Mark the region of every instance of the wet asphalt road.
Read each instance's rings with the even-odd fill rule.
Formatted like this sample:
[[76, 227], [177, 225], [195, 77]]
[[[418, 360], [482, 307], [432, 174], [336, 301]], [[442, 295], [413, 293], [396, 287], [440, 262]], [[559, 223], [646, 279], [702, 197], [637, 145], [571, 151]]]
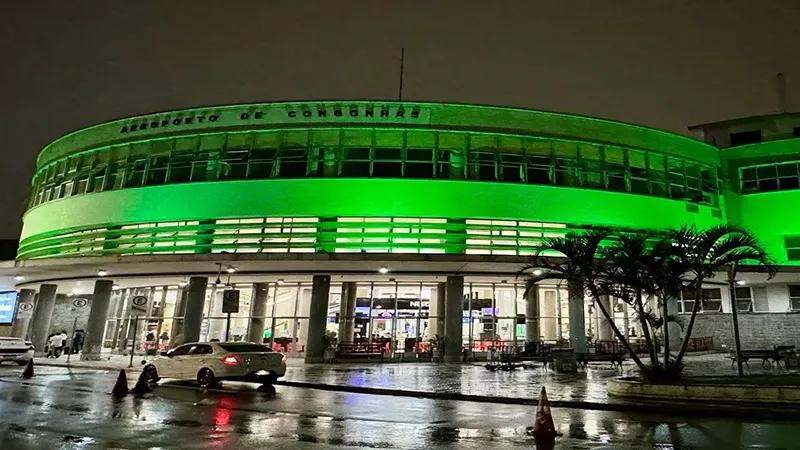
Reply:
[[[533, 412], [531, 407], [328, 392], [279, 386], [275, 395], [257, 393], [252, 385], [223, 384], [223, 391], [205, 391], [181, 384], [165, 383], [143, 398], [128, 397], [116, 402], [109, 394], [118, 373], [111, 372], [38, 366], [33, 380], [19, 379], [20, 367], [3, 365], [0, 369], [0, 449], [246, 449], [345, 449], [428, 449], [451, 448], [479, 449], [534, 448], [524, 429], [532, 424]], [[557, 428], [564, 436], [557, 441], [555, 449], [690, 449], [701, 448], [730, 449], [743, 448], [800, 449], [800, 422], [746, 422], [728, 419], [705, 419], [566, 409], [555, 409], [553, 413]]]

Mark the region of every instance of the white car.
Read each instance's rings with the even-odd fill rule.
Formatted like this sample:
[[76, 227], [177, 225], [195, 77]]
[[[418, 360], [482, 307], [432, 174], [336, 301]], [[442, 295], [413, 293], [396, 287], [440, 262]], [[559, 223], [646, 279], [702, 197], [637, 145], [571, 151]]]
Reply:
[[21, 338], [11, 337], [0, 337], [0, 363], [7, 361], [13, 361], [21, 366], [27, 364], [27, 362], [33, 358], [34, 350], [34, 346], [30, 341], [26, 341]]
[[156, 382], [163, 378], [186, 380], [195, 380], [204, 388], [212, 388], [218, 386], [219, 382], [225, 380], [254, 382], [270, 385], [286, 373], [286, 358], [284, 354], [276, 352], [264, 345], [245, 342], [199, 342], [181, 345], [161, 354], [143, 368], [149, 381]]

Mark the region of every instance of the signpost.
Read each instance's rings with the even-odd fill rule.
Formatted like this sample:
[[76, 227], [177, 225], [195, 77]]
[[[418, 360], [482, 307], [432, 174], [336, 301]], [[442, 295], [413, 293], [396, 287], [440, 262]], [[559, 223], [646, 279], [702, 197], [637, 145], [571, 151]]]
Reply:
[[239, 313], [239, 305], [240, 291], [238, 290], [231, 289], [223, 291], [223, 297], [222, 312], [227, 314], [225, 340], [230, 340], [230, 335], [231, 313]]
[[31, 319], [33, 314], [34, 303], [29, 302], [23, 302], [18, 304], [17, 319]]
[[73, 306], [81, 308], [81, 307], [85, 307], [88, 303], [88, 301], [86, 299], [82, 298], [78, 298], [72, 301], [73, 305]]

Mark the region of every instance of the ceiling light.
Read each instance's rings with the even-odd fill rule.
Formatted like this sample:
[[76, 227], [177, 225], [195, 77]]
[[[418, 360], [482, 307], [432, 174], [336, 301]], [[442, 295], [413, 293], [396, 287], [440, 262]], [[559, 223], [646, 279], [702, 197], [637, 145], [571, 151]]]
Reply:
[[227, 273], [232, 273], [236, 272], [236, 268], [231, 266], [226, 269]]
[[67, 293], [66, 294], [67, 297], [72, 297], [74, 294], [71, 292]]
[[178, 285], [179, 287], [183, 287], [187, 286], [188, 283], [186, 281], [182, 280], [180, 281], [179, 281]]
[[108, 272], [105, 270], [102, 269], [98, 271], [97, 274], [100, 277], [104, 277], [108, 275]]
[[18, 275], [14, 277], [14, 280], [17, 281], [22, 281], [24, 280], [24, 276]]
[[744, 280], [739, 280], [735, 282], [737, 283], [735, 284], [741, 285], [739, 286], [744, 285], [748, 283]]
[[532, 273], [536, 276], [539, 276], [543, 274], [543, 271], [539, 269], [534, 269]]
[[278, 285], [283, 285], [285, 282], [285, 280], [283, 279], [278, 279], [277, 282]]
[[379, 273], [384, 274], [388, 273], [389, 271], [388, 267], [387, 267], [384, 266], [379, 269]]
[[115, 284], [113, 285], [112, 286], [112, 290], [119, 290], [120, 288], [120, 286], [116, 284]]

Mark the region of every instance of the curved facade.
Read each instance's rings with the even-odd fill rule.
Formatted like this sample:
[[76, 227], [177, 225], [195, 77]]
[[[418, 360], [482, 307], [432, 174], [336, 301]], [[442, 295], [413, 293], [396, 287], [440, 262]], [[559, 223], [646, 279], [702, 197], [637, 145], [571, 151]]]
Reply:
[[533, 252], [540, 238], [592, 226], [654, 230], [687, 224], [707, 226], [724, 221], [723, 200], [718, 194], [719, 152], [715, 147], [671, 133], [599, 119], [532, 110], [451, 104], [348, 101], [252, 104], [182, 110], [118, 120], [74, 132], [50, 144], [39, 155], [18, 256], [20, 260], [73, 256], [242, 253], [389, 253], [526, 255]]

